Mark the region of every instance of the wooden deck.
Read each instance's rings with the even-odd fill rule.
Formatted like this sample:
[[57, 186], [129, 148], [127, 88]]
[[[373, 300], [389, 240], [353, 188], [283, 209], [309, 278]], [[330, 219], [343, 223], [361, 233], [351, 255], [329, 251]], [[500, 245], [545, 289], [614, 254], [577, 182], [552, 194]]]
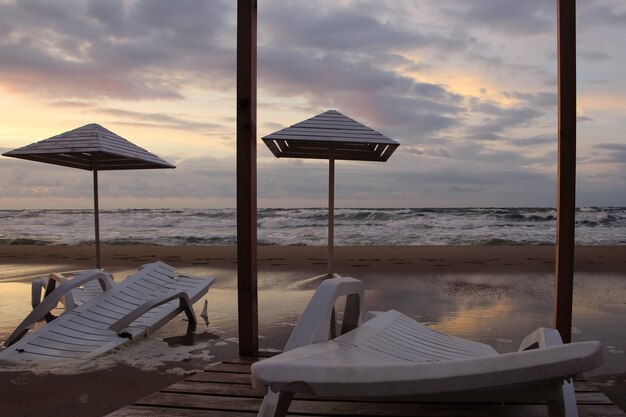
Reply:
[[[201, 373], [195, 374], [158, 392], [149, 395], [130, 405], [108, 415], [110, 417], [143, 416], [167, 416], [194, 417], [199, 416], [226, 417], [255, 416], [263, 398], [252, 389], [250, 382], [250, 364], [261, 358], [238, 358], [232, 361], [223, 362]], [[309, 416], [418, 416], [441, 417], [447, 416], [464, 417], [499, 416], [503, 417], [516, 416], [522, 417], [547, 416], [547, 407], [541, 403], [521, 404], [449, 404], [381, 401], [344, 401], [316, 398], [308, 396], [297, 396], [290, 406], [290, 415]], [[611, 402], [607, 397], [586, 381], [578, 381], [575, 385], [580, 417], [608, 417], [619, 416], [626, 417], [625, 413]]]

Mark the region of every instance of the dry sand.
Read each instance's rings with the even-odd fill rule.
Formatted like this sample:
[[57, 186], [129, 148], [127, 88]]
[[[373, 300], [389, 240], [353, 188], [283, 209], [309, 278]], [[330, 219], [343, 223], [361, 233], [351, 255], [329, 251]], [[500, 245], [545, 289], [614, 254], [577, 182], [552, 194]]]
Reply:
[[[36, 374], [26, 371], [0, 371], [0, 416], [99, 416], [115, 410], [178, 380], [182, 376], [166, 372], [178, 364], [172, 364], [155, 371], [144, 371], [128, 365], [117, 365], [107, 369], [74, 375]], [[390, 275], [395, 277], [442, 274], [450, 275], [479, 273], [508, 274], [551, 274], [554, 270], [554, 246], [527, 247], [481, 246], [465, 247], [443, 246], [417, 247], [371, 247], [336, 247], [337, 272], [346, 275], [378, 279]], [[236, 249], [232, 247], [105, 246], [102, 249], [104, 268], [120, 276], [136, 270], [139, 265], [156, 260], [163, 260], [182, 270], [209, 272], [218, 277], [217, 287], [231, 287], [235, 285], [236, 269]], [[92, 268], [95, 264], [92, 246], [0, 246], [0, 283], [12, 281], [27, 281], [38, 275], [50, 272]], [[322, 247], [259, 247], [259, 275], [261, 288], [270, 287], [274, 284], [270, 277], [279, 274], [306, 277], [324, 273], [326, 269], [326, 249]], [[576, 268], [577, 272], [623, 275], [626, 268], [626, 246], [607, 247], [577, 247], [576, 252]], [[236, 354], [236, 349], [231, 347], [221, 355]]]

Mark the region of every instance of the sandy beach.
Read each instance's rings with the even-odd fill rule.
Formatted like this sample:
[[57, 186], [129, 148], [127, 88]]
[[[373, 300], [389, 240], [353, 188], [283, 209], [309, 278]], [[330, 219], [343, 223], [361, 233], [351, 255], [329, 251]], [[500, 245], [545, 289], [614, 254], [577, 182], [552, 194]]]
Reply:
[[[370, 306], [413, 310], [413, 314], [443, 330], [473, 336], [481, 328], [480, 338], [495, 343], [497, 349], [514, 349], [519, 340], [518, 330], [504, 328], [497, 320], [497, 315], [528, 316], [528, 327], [551, 318], [550, 295], [554, 265], [554, 248], [550, 246], [416, 246], [391, 247], [336, 247], [337, 273], [363, 279], [367, 287]], [[201, 336], [210, 340], [210, 357], [199, 359], [201, 352], [177, 362], [165, 360], [150, 369], [112, 360], [107, 366], [78, 373], [58, 372], [35, 372], [3, 366], [0, 370], [0, 382], [3, 394], [0, 403], [0, 416], [101, 416], [181, 379], [181, 373], [193, 371], [237, 354], [235, 291], [236, 285], [236, 251], [235, 247], [197, 246], [106, 246], [102, 248], [102, 266], [121, 279], [145, 263], [162, 260], [187, 273], [214, 275], [218, 280], [207, 296], [213, 308], [211, 323]], [[260, 317], [263, 348], [280, 349], [317, 281], [309, 278], [326, 272], [326, 251], [325, 247], [261, 246], [259, 250]], [[577, 294], [576, 321], [581, 337], [604, 337], [590, 331], [604, 320], [619, 320], [623, 313], [623, 294], [626, 288], [626, 246], [586, 246], [576, 248]], [[90, 246], [56, 246], [0, 245], [0, 288], [5, 299], [0, 304], [5, 326], [16, 325], [22, 317], [20, 311], [28, 311], [28, 282], [35, 276], [53, 271], [65, 271], [92, 268], [94, 264], [94, 248]], [[620, 369], [624, 354], [617, 342], [608, 340], [606, 344], [615, 365], [610, 371], [615, 384], [606, 389], [613, 390], [620, 384]], [[181, 325], [173, 324], [161, 333], [159, 337], [175, 339]], [[16, 288], [27, 296], [23, 301], [12, 291]], [[519, 326], [523, 327], [525, 318], [520, 318]], [[626, 369], [621, 369], [622, 379]]]
[[[554, 247], [550, 246], [352, 246], [335, 248], [337, 272], [346, 275], [384, 276], [389, 274], [412, 275], [443, 273], [456, 274], [477, 272], [492, 273], [552, 273], [554, 269]], [[224, 271], [218, 278], [232, 278], [236, 267], [236, 248], [232, 246], [144, 246], [102, 245], [102, 267], [115, 274], [134, 271], [139, 265], [161, 259], [175, 267]], [[0, 281], [28, 280], [37, 275], [54, 271], [66, 271], [93, 268], [95, 264], [94, 248], [90, 246], [0, 245]], [[260, 272], [300, 271], [307, 276], [324, 273], [326, 269], [326, 248], [318, 246], [260, 246], [258, 253]], [[622, 273], [626, 266], [626, 246], [578, 246], [576, 250], [576, 271], [594, 273]]]

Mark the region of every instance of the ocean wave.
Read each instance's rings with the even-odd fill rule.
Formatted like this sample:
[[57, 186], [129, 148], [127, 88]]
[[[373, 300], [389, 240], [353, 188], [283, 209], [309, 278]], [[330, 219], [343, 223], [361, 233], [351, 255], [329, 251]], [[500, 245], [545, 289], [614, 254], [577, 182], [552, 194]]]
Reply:
[[49, 245], [53, 243], [54, 242], [43, 240], [24, 238], [16, 238], [14, 239], [0, 239], [0, 244], [7, 245]]
[[[556, 211], [552, 208], [398, 208], [394, 209], [374, 208], [341, 208], [335, 210], [335, 241], [337, 245], [535, 245], [554, 244], [556, 229]], [[118, 245], [151, 244], [164, 245], [236, 245], [236, 209], [124, 209], [120, 210], [104, 210], [101, 214], [101, 239], [104, 243]], [[0, 243], [7, 244], [64, 244], [93, 243], [93, 214], [91, 210], [31, 210], [0, 210]], [[326, 208], [264, 208], [258, 210], [258, 241], [260, 245], [293, 245], [324, 246], [327, 241], [328, 212]], [[576, 210], [576, 242], [582, 245], [626, 245], [626, 209], [611, 207], [587, 207]]]

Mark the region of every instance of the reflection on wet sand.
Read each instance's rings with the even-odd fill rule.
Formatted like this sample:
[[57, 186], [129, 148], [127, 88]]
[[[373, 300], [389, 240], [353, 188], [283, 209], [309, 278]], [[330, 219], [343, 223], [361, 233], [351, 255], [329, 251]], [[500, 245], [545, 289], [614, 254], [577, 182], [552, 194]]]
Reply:
[[[363, 279], [366, 285], [365, 310], [394, 309], [447, 333], [489, 344], [501, 352], [515, 351], [520, 341], [537, 327], [552, 325], [552, 276], [545, 274], [491, 274], [396, 276], [382, 278], [364, 274]], [[74, 366], [75, 373], [92, 369], [99, 364], [106, 367], [115, 362], [151, 369], [175, 362], [175, 368], [188, 372], [237, 354], [237, 298], [234, 274], [230, 271], [217, 271], [222, 279], [208, 293], [207, 324], [201, 319], [194, 334], [186, 334], [187, 322], [180, 316], [164, 326], [146, 341], [140, 342], [92, 363]], [[576, 280], [573, 340], [601, 340], [604, 346], [605, 364], [588, 375], [603, 383], [623, 380], [626, 372], [626, 322], [623, 318], [626, 311], [626, 283], [621, 276], [578, 274]], [[318, 282], [291, 272], [264, 274], [260, 277], [259, 310], [259, 342], [262, 349], [276, 351], [281, 350]], [[2, 294], [0, 301], [0, 338], [5, 338], [29, 311], [30, 287], [29, 283], [0, 283]], [[205, 303], [201, 299], [194, 307], [199, 317]], [[46, 367], [47, 372], [61, 372], [52, 367]], [[194, 270], [190, 273], [208, 273], [202, 270]], [[70, 372], [67, 366], [62, 372]]]

